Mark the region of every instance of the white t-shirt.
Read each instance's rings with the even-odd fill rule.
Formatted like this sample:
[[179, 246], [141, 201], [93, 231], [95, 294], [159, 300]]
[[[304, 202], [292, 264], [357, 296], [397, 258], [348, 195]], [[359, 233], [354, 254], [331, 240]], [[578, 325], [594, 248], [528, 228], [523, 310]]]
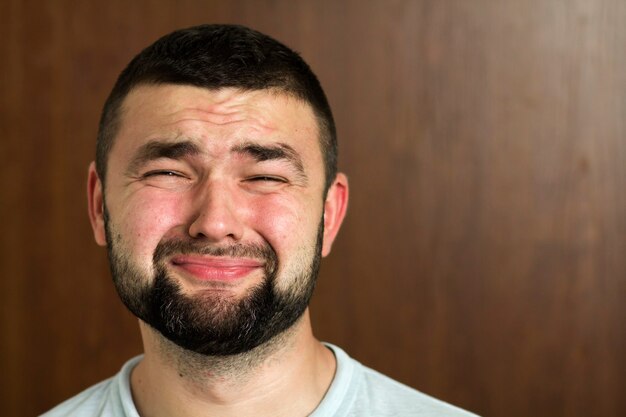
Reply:
[[[360, 417], [364, 416], [387, 417], [470, 417], [475, 415], [428, 396], [364, 366], [350, 357], [341, 349], [333, 345], [326, 344], [334, 352], [337, 362], [336, 373], [327, 393], [310, 417]], [[74, 397], [64, 402], [40, 417], [140, 417], [133, 403], [130, 386], [130, 373], [142, 357], [138, 356], [128, 361], [115, 376], [91, 387]]]

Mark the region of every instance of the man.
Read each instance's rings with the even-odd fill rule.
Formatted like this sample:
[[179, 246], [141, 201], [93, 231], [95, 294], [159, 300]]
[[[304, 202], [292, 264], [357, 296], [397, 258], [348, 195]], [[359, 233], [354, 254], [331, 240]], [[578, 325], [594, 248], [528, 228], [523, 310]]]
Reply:
[[98, 135], [96, 161], [89, 167], [88, 184], [89, 213], [96, 241], [108, 249], [113, 279], [122, 301], [139, 320], [145, 353], [127, 363], [115, 377], [92, 387], [45, 414], [51, 416], [461, 416], [470, 414], [431, 398], [360, 365], [338, 347], [318, 342], [313, 336], [308, 309], [321, 257], [328, 255], [345, 214], [348, 200], [348, 183], [344, 174], [337, 172], [335, 127], [329, 106], [317, 79], [299, 55], [269, 37], [241, 26], [206, 25], [168, 34], [140, 53], [121, 74], [104, 107]]

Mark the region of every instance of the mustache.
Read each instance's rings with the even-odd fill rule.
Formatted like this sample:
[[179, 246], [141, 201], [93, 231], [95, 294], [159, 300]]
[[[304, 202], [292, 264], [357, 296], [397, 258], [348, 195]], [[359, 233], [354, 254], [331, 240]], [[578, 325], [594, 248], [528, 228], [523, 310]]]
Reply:
[[238, 243], [226, 245], [212, 245], [202, 241], [197, 240], [179, 239], [169, 239], [165, 240], [161, 240], [155, 249], [153, 257], [154, 264], [157, 265], [163, 262], [169, 257], [176, 255], [204, 255], [218, 257], [248, 258], [265, 261], [265, 269], [269, 272], [274, 272], [278, 264], [278, 260], [275, 250], [267, 243], [262, 244], [256, 243]]

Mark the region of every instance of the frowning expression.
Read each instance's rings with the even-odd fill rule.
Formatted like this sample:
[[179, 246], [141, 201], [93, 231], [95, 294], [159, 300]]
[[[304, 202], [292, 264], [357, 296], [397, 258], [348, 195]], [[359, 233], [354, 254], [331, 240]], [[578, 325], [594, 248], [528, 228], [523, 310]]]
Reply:
[[[133, 272], [140, 285], [150, 285], [160, 266], [182, 295], [236, 303], [264, 283], [269, 273], [274, 273], [275, 291], [288, 293], [317, 256], [328, 254], [344, 214], [348, 191], [345, 179], [340, 173], [326, 196], [323, 160], [319, 142], [319, 128], [310, 106], [292, 97], [271, 91], [242, 91], [235, 89], [208, 90], [189, 86], [155, 85], [137, 87], [127, 97], [123, 105], [120, 128], [109, 156], [105, 190], [92, 167], [90, 171], [90, 214], [97, 242], [111, 246]], [[183, 242], [188, 250], [177, 251], [170, 248], [155, 265], [157, 249], [164, 242]], [[275, 265], [269, 265], [268, 257], [256, 256], [265, 249], [275, 255]], [[109, 237], [107, 242], [105, 221], [108, 214]]]
[[[124, 106], [121, 127], [110, 155], [106, 191], [106, 201], [113, 222], [119, 230], [126, 231], [126, 245], [146, 271], [150, 270], [154, 249], [160, 239], [187, 236], [201, 239], [215, 246], [238, 242], [257, 243], [265, 241], [273, 247], [281, 259], [303, 252], [310, 247], [317, 231], [323, 208], [323, 165], [318, 139], [318, 128], [309, 106], [289, 97], [265, 91], [241, 92], [230, 89], [217, 92], [197, 88], [165, 85], [138, 88], [128, 96]], [[187, 289], [193, 289], [195, 274], [179, 271]], [[235, 291], [252, 284], [254, 280], [241, 280]]]

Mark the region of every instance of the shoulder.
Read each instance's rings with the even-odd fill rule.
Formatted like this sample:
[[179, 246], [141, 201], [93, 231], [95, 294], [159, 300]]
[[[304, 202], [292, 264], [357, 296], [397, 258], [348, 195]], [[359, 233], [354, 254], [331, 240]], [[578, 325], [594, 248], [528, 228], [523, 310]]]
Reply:
[[113, 417], [124, 416], [133, 417], [138, 415], [133, 404], [129, 381], [130, 373], [142, 357], [137, 357], [128, 361], [116, 375], [95, 385], [94, 385], [62, 403], [40, 416], [41, 417]]
[[425, 394], [358, 363], [362, 370], [362, 383], [360, 404], [372, 410], [377, 410], [376, 415], [401, 416], [410, 416], [466, 417], [470, 417], [475, 415], [452, 405]]
[[95, 385], [87, 389], [75, 396], [65, 401], [42, 415], [41, 417], [80, 416], [96, 416], [99, 409], [105, 401], [111, 388], [113, 377]]
[[335, 346], [326, 344], [334, 353], [337, 360], [337, 369], [335, 378], [320, 408], [320, 416], [334, 416], [357, 417], [362, 416], [393, 417], [471, 417], [475, 415], [427, 395], [363, 365], [350, 357], [342, 350]]

